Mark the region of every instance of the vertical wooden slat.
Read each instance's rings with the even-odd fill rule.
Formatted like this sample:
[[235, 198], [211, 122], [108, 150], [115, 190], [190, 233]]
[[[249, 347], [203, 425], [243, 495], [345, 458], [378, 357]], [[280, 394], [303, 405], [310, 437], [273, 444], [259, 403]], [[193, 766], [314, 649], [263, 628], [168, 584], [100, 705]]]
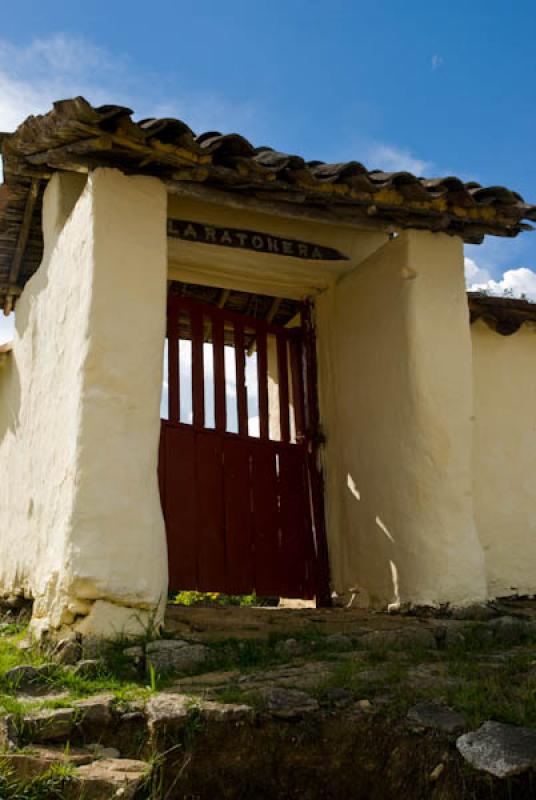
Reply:
[[204, 367], [203, 348], [204, 336], [203, 317], [201, 313], [192, 311], [191, 316], [192, 356], [192, 391], [193, 423], [195, 428], [204, 428], [205, 420], [204, 395]]
[[197, 560], [198, 532], [196, 517], [196, 488], [194, 432], [193, 428], [166, 426], [164, 455], [166, 463], [164, 473], [165, 485], [164, 490], [165, 506], [164, 513], [167, 537], [169, 573], [169, 585], [172, 590], [193, 590], [198, 588], [197, 571]]
[[254, 554], [252, 536], [252, 521], [250, 487], [250, 449], [248, 441], [238, 438], [229, 438], [224, 441], [224, 477], [226, 560], [227, 571], [226, 578], [227, 591], [232, 594], [250, 594], [255, 587]]
[[166, 428], [165, 421], [161, 421], [161, 426], [159, 443], [158, 462], [158, 478], [161, 506], [164, 518], [166, 517], [166, 499], [165, 494], [166, 472], [166, 447], [165, 443], [166, 435]]
[[307, 567], [311, 557], [310, 536], [310, 527], [307, 523], [308, 516], [303, 445], [280, 448], [279, 456], [279, 485], [281, 541], [281, 571], [280, 584], [283, 595], [289, 597], [311, 598], [315, 593], [307, 579], [308, 572]]
[[324, 493], [324, 484], [319, 451], [320, 437], [320, 422], [317, 389], [317, 372], [316, 339], [311, 302], [306, 302], [302, 309], [303, 334], [305, 370], [305, 390], [306, 408], [305, 423], [308, 431], [307, 452], [307, 472], [312, 521], [312, 530], [315, 556], [316, 602], [319, 607], [329, 607], [331, 603], [329, 560], [325, 522]]
[[281, 567], [279, 531], [278, 486], [274, 445], [270, 443], [256, 440], [251, 442], [252, 467], [251, 486], [253, 510], [254, 532], [255, 586], [258, 596], [281, 595], [280, 589], [280, 571]]
[[244, 327], [242, 323], [235, 323], [234, 328], [235, 359], [236, 371], [237, 405], [238, 425], [238, 430], [240, 435], [248, 436], [248, 421], [247, 394], [245, 376], [246, 363], [245, 358], [245, 348]]
[[220, 432], [225, 432], [226, 428], [226, 393], [225, 372], [224, 349], [224, 331], [223, 318], [219, 315], [213, 318], [212, 323], [214, 377], [215, 419], [215, 429]]
[[269, 413], [268, 390], [268, 382], [267, 378], [268, 374], [267, 343], [266, 329], [262, 326], [257, 326], [256, 333], [257, 357], [258, 387], [259, 418], [260, 436], [263, 439], [269, 439]]
[[287, 344], [287, 339], [284, 333], [277, 334], [277, 349], [278, 371], [279, 403], [281, 440], [284, 442], [289, 442], [290, 436], [289, 411], [289, 392], [288, 369]]
[[197, 556], [198, 588], [202, 591], [224, 592], [228, 590], [226, 582], [226, 566], [223, 483], [223, 437], [215, 431], [195, 431], [196, 511], [196, 533], [198, 541]]

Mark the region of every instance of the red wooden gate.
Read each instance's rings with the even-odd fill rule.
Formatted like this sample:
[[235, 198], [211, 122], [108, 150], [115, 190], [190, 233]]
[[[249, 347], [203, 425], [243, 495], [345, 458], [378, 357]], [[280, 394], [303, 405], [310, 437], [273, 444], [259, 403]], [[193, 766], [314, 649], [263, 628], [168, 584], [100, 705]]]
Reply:
[[[161, 495], [167, 533], [171, 589], [191, 590], [306, 598], [316, 597], [319, 604], [329, 603], [329, 594], [321, 483], [315, 447], [316, 412], [314, 345], [307, 307], [303, 327], [287, 328], [171, 294], [168, 304], [167, 358], [168, 372], [168, 420], [162, 420], [159, 472]], [[251, 408], [256, 394], [257, 408]]]

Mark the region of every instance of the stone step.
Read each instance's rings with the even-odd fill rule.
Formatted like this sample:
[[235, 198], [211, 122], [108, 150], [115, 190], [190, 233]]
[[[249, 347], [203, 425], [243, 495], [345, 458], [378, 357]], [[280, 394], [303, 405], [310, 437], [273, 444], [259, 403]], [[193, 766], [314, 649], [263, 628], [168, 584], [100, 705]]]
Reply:
[[11, 776], [23, 785], [38, 778], [44, 778], [56, 767], [67, 767], [61, 792], [65, 800], [104, 800], [120, 797], [125, 800], [133, 797], [141, 786], [150, 779], [151, 766], [144, 761], [118, 758], [115, 750], [102, 748], [100, 752], [101, 757], [94, 759], [98, 749], [80, 748], [41, 747], [35, 746], [23, 752], [9, 753], [2, 756], [4, 768], [10, 772]]

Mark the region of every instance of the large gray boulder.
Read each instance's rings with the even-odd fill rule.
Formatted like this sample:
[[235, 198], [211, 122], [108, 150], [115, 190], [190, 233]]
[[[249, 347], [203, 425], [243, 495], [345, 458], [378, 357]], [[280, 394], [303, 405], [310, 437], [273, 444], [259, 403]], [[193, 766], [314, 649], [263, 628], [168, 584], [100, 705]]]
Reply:
[[152, 666], [157, 673], [164, 672], [189, 672], [196, 669], [205, 664], [210, 653], [208, 648], [200, 644], [194, 644], [181, 640], [159, 640], [147, 644], [146, 653], [147, 664]]
[[457, 739], [456, 746], [461, 754], [474, 768], [485, 771], [499, 778], [505, 778], [525, 772], [536, 766], [536, 731], [521, 727], [492, 721], [488, 721], [477, 730], [464, 734]]

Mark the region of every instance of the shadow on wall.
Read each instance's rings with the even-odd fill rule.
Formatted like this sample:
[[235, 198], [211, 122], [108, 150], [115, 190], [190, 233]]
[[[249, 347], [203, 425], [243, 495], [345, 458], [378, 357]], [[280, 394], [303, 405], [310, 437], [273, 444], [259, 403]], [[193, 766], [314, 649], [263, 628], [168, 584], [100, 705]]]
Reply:
[[4, 360], [3, 364], [0, 363], [0, 446], [9, 430], [14, 434], [19, 426], [19, 420], [21, 401], [21, 386], [19, 372], [14, 354], [12, 351]]
[[[387, 549], [387, 557], [385, 562], [382, 566], [382, 570], [385, 574], [385, 584], [391, 583], [391, 592], [392, 600], [387, 606], [388, 611], [395, 611], [400, 609], [401, 604], [398, 568], [394, 559], [394, 551], [396, 547], [395, 537], [383, 520], [379, 515], [371, 513], [362, 529], [365, 533], [365, 537], [369, 538], [372, 531], [381, 535], [385, 538], [383, 550]], [[352, 475], [348, 473], [346, 479], [346, 488], [353, 499], [357, 502], [361, 503], [362, 499], [360, 490], [358, 488]], [[371, 547], [370, 552], [378, 557], [379, 552], [379, 548], [375, 547]], [[355, 592], [363, 591], [361, 587], [356, 587]]]

